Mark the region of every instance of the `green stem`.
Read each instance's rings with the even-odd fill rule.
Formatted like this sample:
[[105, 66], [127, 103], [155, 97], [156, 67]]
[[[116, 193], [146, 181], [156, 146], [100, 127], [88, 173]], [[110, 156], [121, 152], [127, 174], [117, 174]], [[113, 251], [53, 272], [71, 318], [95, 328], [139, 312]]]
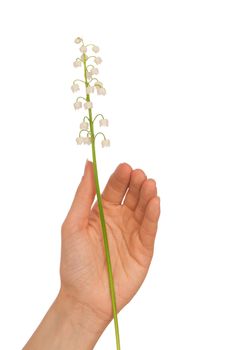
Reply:
[[89, 123], [89, 118], [86, 116], [84, 116], [83, 120], [84, 122], [86, 118]]
[[86, 60], [87, 61], [91, 58], [96, 58], [96, 56], [92, 55], [93, 56], [89, 56]]
[[[110, 293], [111, 297], [112, 307], [114, 322], [116, 341], [117, 350], [121, 349], [120, 345], [120, 341], [118, 321], [117, 314], [116, 297], [115, 292], [113, 275], [109, 247], [106, 226], [102, 201], [100, 188], [98, 176], [98, 172], [96, 154], [95, 144], [94, 127], [92, 116], [92, 109], [88, 109], [91, 136], [92, 154], [93, 161], [94, 175], [98, 205], [103, 237], [105, 251], [107, 264], [109, 283]], [[84, 53], [84, 72], [86, 88], [88, 85], [86, 70], [86, 56]], [[90, 100], [90, 96], [91, 95], [87, 94], [85, 99], [89, 102]]]
[[94, 80], [96, 80], [98, 82], [100, 81], [96, 78], [92, 78], [89, 82], [90, 83]]
[[73, 81], [74, 85], [76, 81], [80, 81], [80, 82], [84, 83], [86, 82], [80, 79], [76, 79]]
[[103, 136], [106, 141], [106, 138], [104, 134], [105, 133], [99, 132], [94, 136], [94, 141], [96, 139], [97, 135], [102, 134], [100, 135], [104, 135]]
[[93, 121], [94, 123], [96, 119], [99, 115], [100, 117], [101, 115], [102, 119], [105, 119], [103, 115], [102, 114], [98, 114], [94, 117]]

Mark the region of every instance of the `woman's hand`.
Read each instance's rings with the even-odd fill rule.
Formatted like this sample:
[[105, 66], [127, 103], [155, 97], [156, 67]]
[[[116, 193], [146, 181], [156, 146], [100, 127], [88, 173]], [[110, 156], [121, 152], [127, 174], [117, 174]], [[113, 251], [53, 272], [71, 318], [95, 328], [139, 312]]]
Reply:
[[[101, 227], [97, 202], [92, 206], [95, 196], [95, 186], [93, 172], [93, 164], [87, 161], [83, 178], [77, 190], [71, 207], [62, 227], [62, 242], [60, 272], [61, 276], [61, 286], [59, 294], [35, 332], [23, 350], [89, 350], [93, 348], [101, 334], [113, 317], [106, 261]], [[130, 300], [140, 287], [147, 273], [153, 255], [154, 243], [160, 211], [160, 202], [157, 193], [155, 181], [147, 178], [142, 170], [132, 170], [128, 164], [120, 164], [110, 178], [102, 194], [102, 198], [108, 237], [115, 288], [117, 311], [121, 310]]]

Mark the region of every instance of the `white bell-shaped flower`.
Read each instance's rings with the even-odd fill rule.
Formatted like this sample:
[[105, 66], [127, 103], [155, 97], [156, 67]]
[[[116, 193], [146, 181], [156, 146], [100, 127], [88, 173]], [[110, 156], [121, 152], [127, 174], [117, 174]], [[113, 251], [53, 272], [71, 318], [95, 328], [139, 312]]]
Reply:
[[73, 85], [71, 87], [72, 92], [74, 93], [80, 90], [80, 88], [78, 84], [77, 83], [73, 83]]
[[82, 53], [86, 53], [87, 51], [87, 46], [86, 48], [83, 44], [80, 48], [80, 50]]
[[99, 124], [100, 126], [104, 126], [108, 127], [109, 123], [108, 119], [104, 118], [104, 119], [99, 120]]
[[95, 67], [94, 66], [91, 70], [91, 74], [93, 75], [94, 74], [98, 74], [99, 72], [99, 70]]
[[80, 59], [75, 59], [77, 60], [73, 62], [73, 66], [76, 68], [81, 66], [82, 63]]
[[100, 87], [101, 95], [106, 95], [106, 90], [103, 86], [101, 89]]
[[96, 57], [94, 60], [95, 63], [97, 64], [101, 64], [102, 62], [102, 61], [101, 57]]
[[73, 41], [77, 44], [78, 44], [82, 42], [82, 39], [79, 37], [78, 37]]
[[92, 102], [89, 101], [85, 103], [84, 106], [85, 109], [89, 109], [93, 108], [93, 106]]
[[97, 90], [97, 94], [100, 95], [105, 95], [106, 93], [106, 89], [102, 87], [98, 87]]
[[86, 92], [87, 94], [94, 93], [94, 87], [90, 86], [89, 86], [86, 88]]
[[83, 108], [82, 107], [82, 102], [80, 101], [76, 101], [74, 104], [74, 108], [77, 109]]
[[80, 129], [83, 130], [88, 130], [89, 124], [88, 122], [83, 122], [81, 123], [80, 124]]
[[76, 139], [76, 143], [79, 145], [83, 143], [83, 137], [77, 137]]
[[104, 147], [109, 147], [110, 145], [110, 140], [109, 139], [105, 139], [101, 142], [103, 148]]
[[99, 48], [98, 46], [94, 45], [92, 48], [93, 52], [98, 53], [100, 49]]
[[89, 137], [84, 137], [83, 139], [83, 143], [88, 145], [91, 144], [91, 138]]

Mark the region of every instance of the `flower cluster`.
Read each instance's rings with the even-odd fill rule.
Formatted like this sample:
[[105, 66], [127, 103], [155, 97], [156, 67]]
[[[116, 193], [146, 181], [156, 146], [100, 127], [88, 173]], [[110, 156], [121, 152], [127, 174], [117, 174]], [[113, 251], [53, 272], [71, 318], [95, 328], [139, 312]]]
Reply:
[[[94, 132], [94, 124], [97, 118], [100, 117], [99, 124], [100, 127], [107, 127], [109, 124], [108, 120], [101, 114], [97, 114], [93, 119], [92, 114], [93, 104], [91, 101], [90, 97], [95, 92], [99, 95], [106, 95], [106, 90], [103, 85], [104, 84], [95, 77], [99, 74], [98, 66], [102, 63], [101, 57], [94, 55], [99, 52], [99, 47], [93, 44], [85, 45], [83, 39], [79, 37], [75, 38], [75, 43], [80, 45], [79, 49], [82, 55], [76, 59], [73, 63], [73, 65], [76, 69], [82, 67], [84, 71], [84, 79], [75, 79], [72, 84], [71, 89], [73, 93], [80, 92], [83, 85], [85, 96], [77, 96], [74, 106], [75, 110], [87, 110], [88, 116], [84, 117], [80, 125], [80, 130], [79, 135], [76, 140], [78, 145], [83, 144], [89, 145], [95, 141], [97, 135], [103, 135], [102, 147], [106, 147], [110, 146], [110, 140], [106, 139], [105, 134], [99, 131], [96, 135]], [[93, 50], [91, 54], [87, 55], [89, 49]], [[82, 133], [85, 133], [85, 136], [83, 137]]]
[[[106, 139], [105, 135], [101, 132], [99, 132], [92, 137], [91, 138], [90, 121], [89, 117], [85, 116], [80, 124], [80, 130], [79, 135], [76, 139], [77, 145], [84, 144], [90, 145], [93, 139], [94, 142], [95, 140], [98, 135], [102, 135], [103, 137], [103, 139], [101, 143], [103, 148], [104, 147], [110, 146], [110, 140], [108, 139]], [[95, 117], [92, 121], [93, 124], [99, 116], [100, 117], [99, 121], [99, 125], [100, 127], [105, 126], [106, 128], [109, 124], [109, 121], [101, 114], [99, 114], [95, 116]], [[85, 134], [85, 136], [81, 136], [83, 135], [84, 132]]]

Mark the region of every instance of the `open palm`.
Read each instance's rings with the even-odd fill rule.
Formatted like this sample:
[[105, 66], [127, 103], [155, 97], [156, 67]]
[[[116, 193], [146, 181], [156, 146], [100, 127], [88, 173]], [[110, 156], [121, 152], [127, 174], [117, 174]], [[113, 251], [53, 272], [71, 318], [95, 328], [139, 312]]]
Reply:
[[[108, 237], [118, 311], [122, 309], [130, 300], [140, 287], [147, 273], [153, 254], [155, 237], [160, 210], [159, 198], [157, 194], [155, 181], [147, 178], [141, 169], [134, 170], [128, 165], [124, 163], [119, 165], [110, 178], [102, 194], [102, 198]], [[100, 317], [109, 322], [113, 316], [109, 288], [108, 275], [101, 226], [97, 202], [92, 206], [95, 196], [95, 187], [92, 162], [87, 162], [84, 175], [75, 195], [72, 205], [62, 227], [61, 278], [61, 287], [65, 292], [93, 310]]]

